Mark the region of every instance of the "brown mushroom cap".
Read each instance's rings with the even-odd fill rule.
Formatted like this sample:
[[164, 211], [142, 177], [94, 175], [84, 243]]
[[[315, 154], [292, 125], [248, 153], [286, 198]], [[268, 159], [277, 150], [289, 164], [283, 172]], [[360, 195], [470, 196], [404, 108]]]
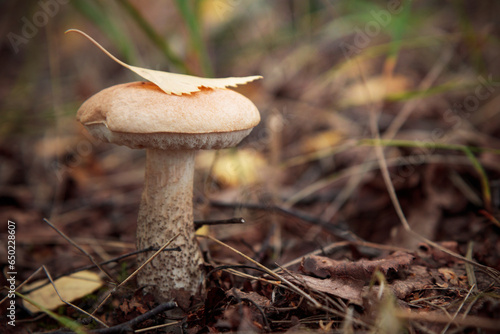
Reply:
[[242, 95], [229, 89], [203, 89], [199, 92], [181, 96], [166, 94], [153, 83], [145, 82], [133, 82], [118, 85], [105, 89], [85, 101], [78, 111], [77, 118], [94, 136], [102, 140], [135, 148], [153, 148], [169, 150], [182, 149], [215, 149], [234, 146], [242, 140], [260, 120], [259, 112], [253, 103]]

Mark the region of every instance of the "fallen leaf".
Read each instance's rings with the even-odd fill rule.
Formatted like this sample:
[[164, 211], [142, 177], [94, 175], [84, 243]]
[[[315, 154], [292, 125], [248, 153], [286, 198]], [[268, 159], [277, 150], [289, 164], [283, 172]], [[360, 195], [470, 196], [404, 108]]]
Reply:
[[438, 271], [446, 282], [449, 282], [454, 285], [458, 285], [459, 284], [459, 280], [458, 276], [452, 269], [446, 268], [439, 268]]
[[307, 153], [310, 152], [314, 152], [334, 147], [338, 145], [344, 138], [344, 134], [339, 131], [335, 130], [327, 130], [329, 131], [324, 131], [314, 135], [306, 137], [305, 141], [301, 144], [302, 151]]
[[[91, 293], [102, 286], [102, 282], [98, 274], [88, 271], [82, 271], [58, 279], [54, 281], [57, 290], [63, 299], [67, 302], [71, 302], [87, 295]], [[53, 310], [61, 306], [66, 305], [60, 299], [51, 283], [46, 285], [25, 295], [47, 309]], [[42, 280], [25, 286], [25, 291], [29, 291], [46, 283], [46, 280]], [[36, 307], [28, 303], [24, 303], [25, 308], [34, 313], [41, 311]]]
[[84, 36], [99, 48], [109, 57], [116, 62], [126, 68], [134, 72], [143, 78], [155, 84], [166, 93], [175, 95], [190, 94], [194, 92], [200, 91], [202, 87], [211, 89], [220, 88], [225, 88], [229, 86], [235, 86], [243, 84], [262, 78], [261, 76], [236, 77], [222, 78], [204, 78], [149, 69], [129, 65], [123, 62], [114, 56], [87, 34], [77, 29], [70, 29], [65, 32], [75, 32]]
[[296, 273], [292, 274], [294, 275], [282, 274], [285, 278], [296, 284], [301, 285], [313, 291], [318, 291], [348, 300], [351, 303], [361, 306], [363, 305], [362, 294], [362, 289], [365, 284], [365, 280], [356, 279], [348, 277], [333, 277], [326, 279], [322, 279]]
[[423, 290], [432, 286], [432, 277], [429, 272], [428, 274], [427, 267], [422, 266], [414, 265], [409, 268], [405, 279], [396, 280], [389, 285], [396, 297], [400, 299], [404, 299], [415, 291]]
[[247, 149], [237, 150], [239, 151], [229, 150], [222, 150], [217, 152], [209, 151], [204, 151], [199, 153], [196, 158], [197, 163], [200, 168], [211, 169], [212, 177], [223, 185], [228, 187], [245, 186], [255, 184], [262, 180], [262, 171], [267, 164], [265, 158], [258, 151]]
[[235, 16], [240, 10], [238, 10], [239, 6], [235, 6], [234, 0], [218, 0], [216, 1], [202, 1], [200, 4], [200, 12], [203, 18], [202, 20], [203, 24], [210, 28], [216, 28], [224, 25], [233, 20]]
[[132, 311], [133, 310], [130, 306], [129, 302], [126, 300], [124, 300], [122, 304], [119, 307], [122, 312], [126, 315]]
[[270, 300], [266, 297], [259, 294], [253, 291], [251, 292], [245, 292], [234, 287], [227, 291], [226, 290], [226, 295], [229, 296], [233, 297], [237, 299], [245, 299], [250, 300], [257, 305], [262, 308], [269, 307], [271, 304]]
[[369, 281], [376, 270], [380, 270], [383, 274], [387, 274], [391, 270], [397, 271], [401, 268], [407, 267], [413, 261], [414, 256], [408, 253], [402, 252], [396, 252], [385, 259], [371, 260], [367, 260], [363, 259], [358, 261], [339, 261], [320, 256], [311, 256], [303, 258], [300, 268], [301, 271], [307, 274], [312, 274], [320, 278], [339, 277], [345, 277]]
[[389, 77], [381, 76], [369, 78], [365, 81], [353, 84], [345, 88], [340, 104], [344, 106], [353, 106], [369, 104], [370, 103], [382, 101], [389, 96], [393, 94], [399, 94], [405, 92], [410, 86], [410, 81], [407, 77], [400, 75], [396, 75]]

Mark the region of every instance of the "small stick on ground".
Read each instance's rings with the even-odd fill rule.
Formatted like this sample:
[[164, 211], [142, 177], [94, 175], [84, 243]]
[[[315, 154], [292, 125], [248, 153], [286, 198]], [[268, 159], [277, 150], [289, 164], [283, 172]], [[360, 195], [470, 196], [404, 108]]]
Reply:
[[243, 224], [247, 222], [241, 217], [237, 218], [234, 218], [222, 220], [208, 220], [194, 221], [195, 230], [197, 230], [203, 226], [207, 225], [211, 226], [214, 225], [235, 224]]
[[[206, 238], [211, 240], [231, 250], [257, 266], [262, 269], [268, 274], [278, 280], [284, 283], [283, 286], [288, 288], [300, 296], [304, 297], [308, 301], [316, 308], [323, 311], [339, 316], [344, 316], [344, 314], [338, 311], [327, 306], [323, 305], [311, 296], [303, 291], [298, 287], [287, 279], [271, 270], [265, 266], [256, 261], [234, 248], [226, 244], [225, 243], [210, 236], [198, 235], [197, 236]], [[356, 319], [355, 322], [360, 325], [365, 326], [369, 328], [370, 326], [361, 320]]]
[[67, 305], [90, 317], [95, 321], [107, 328], [109, 328], [109, 326], [98, 318], [82, 309], [79, 307], [63, 299], [58, 290], [51, 276], [51, 275], [44, 265], [42, 265], [42, 267], [45, 273], [56, 293], [61, 301]]
[[217, 207], [234, 208], [242, 208], [258, 210], [269, 211], [275, 211], [285, 215], [292, 216], [299, 219], [310, 223], [316, 225], [320, 226], [334, 235], [342, 239], [352, 241], [363, 240], [352, 232], [344, 228], [337, 226], [333, 225], [329, 222], [320, 219], [294, 210], [275, 205], [268, 205], [248, 203], [230, 203], [218, 201], [210, 201], [210, 205]]
[[[152, 251], [158, 251], [153, 247], [149, 247], [144, 249], [132, 252], [127, 253], [105, 261], [98, 263], [102, 266], [113, 262], [117, 262], [128, 257], [141, 253]], [[64, 277], [81, 271], [86, 270], [92, 269], [98, 267], [94, 264], [84, 266], [70, 270], [62, 274], [57, 275], [52, 279], [56, 280], [62, 277]], [[36, 290], [41, 288], [50, 283], [48, 282], [45, 283], [24, 292], [25, 293], [29, 293]], [[180, 247], [173, 248], [167, 248], [162, 251], [181, 251]], [[41, 266], [37, 271], [41, 269], [43, 268]], [[4, 301], [2, 300], [0, 304]]]
[[[153, 309], [131, 320], [121, 324], [107, 328], [95, 330], [88, 331], [88, 333], [103, 334], [108, 334], [129, 333], [138, 332], [133, 330], [133, 326], [134, 327], [143, 322], [159, 314], [177, 307], [177, 304], [174, 302], [166, 302], [168, 303], [161, 304]], [[48, 334], [69, 334], [74, 332], [64, 331], [55, 331]]]
[[53, 229], [72, 245], [89, 258], [94, 265], [98, 267], [100, 271], [102, 271], [113, 283], [117, 283], [117, 281], [113, 278], [111, 276], [102, 266], [98, 264], [91, 254], [90, 254], [77, 244], [70, 238], [55, 226], [47, 219], [43, 217], [43, 221], [44, 221]]
[[101, 303], [100, 303], [92, 313], [93, 315], [98, 310], [99, 310], [102, 305], [107, 301], [116, 290], [125, 284], [139, 272], [145, 266], [149, 263], [165, 249], [171, 243], [180, 235], [178, 234], [177, 234], [169, 240], [157, 251], [154, 254], [129, 276], [122, 282], [111, 290]]

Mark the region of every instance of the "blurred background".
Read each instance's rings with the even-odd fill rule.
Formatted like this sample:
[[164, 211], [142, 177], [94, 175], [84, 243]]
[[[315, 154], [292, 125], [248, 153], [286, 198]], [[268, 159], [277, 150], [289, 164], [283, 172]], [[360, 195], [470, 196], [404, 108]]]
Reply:
[[[415, 247], [401, 232], [399, 221], [386, 190], [373, 149], [374, 127], [370, 120], [375, 119], [384, 143], [390, 175], [403, 209], [414, 229], [434, 240], [455, 240], [459, 246], [478, 239], [476, 259], [498, 268], [498, 220], [500, 176], [500, 84], [499, 1], [449, 1], [231, 0], [153, 1], [43, 0], [39, 1], [1, 1], [1, 9], [0, 160], [0, 218], [3, 224], [8, 218], [17, 222], [18, 258], [19, 273], [24, 277], [44, 263], [55, 273], [88, 262], [42, 221], [44, 217], [102, 259], [135, 249], [135, 222], [142, 189], [145, 151], [97, 142], [74, 120], [78, 107], [88, 98], [108, 86], [142, 79], [111, 60], [81, 35], [63, 33], [72, 27], [88, 33], [119, 59], [136, 66], [206, 77], [263, 75], [263, 79], [235, 89], [257, 104], [263, 121], [237, 149], [198, 153], [195, 190], [195, 220], [245, 217], [246, 227], [215, 227], [208, 232], [233, 243], [264, 264], [283, 263], [340, 238], [337, 232], [347, 229], [369, 241]], [[276, 207], [301, 213], [296, 215], [276, 214]], [[416, 147], [413, 141], [427, 142], [426, 147]]]

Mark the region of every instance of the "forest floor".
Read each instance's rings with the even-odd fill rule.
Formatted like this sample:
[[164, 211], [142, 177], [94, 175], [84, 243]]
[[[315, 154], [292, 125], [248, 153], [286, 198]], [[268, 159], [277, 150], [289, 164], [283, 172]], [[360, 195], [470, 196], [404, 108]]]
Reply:
[[[2, 104], [0, 190], [1, 245], [7, 245], [10, 225], [15, 226], [15, 285], [23, 296], [16, 295], [15, 327], [7, 325], [10, 281], [4, 283], [1, 326], [13, 333], [52, 332], [73, 325], [91, 332], [117, 333], [129, 326], [137, 332], [233, 332], [438, 333], [500, 333], [500, 175], [499, 42], [498, 4], [489, 0], [479, 5], [448, 2], [438, 9], [430, 1], [414, 2], [408, 15], [402, 10], [381, 18], [390, 9], [355, 0], [356, 7], [311, 1], [310, 6], [258, 3], [251, 11], [231, 3], [224, 13], [233, 19], [218, 20], [207, 14], [205, 35], [213, 64], [211, 71], [204, 65], [202, 53], [191, 50], [177, 67], [201, 75], [214, 71], [219, 77], [261, 74], [265, 78], [235, 89], [253, 101], [261, 112], [262, 121], [236, 149], [198, 152], [196, 159], [193, 230], [208, 221], [221, 220], [226, 223], [196, 230], [204, 261], [206, 298], [196, 298], [184, 309], [160, 303], [136, 283], [135, 277], [114, 289], [137, 269], [135, 237], [137, 216], [144, 179], [145, 152], [96, 141], [74, 118], [80, 103], [104, 87], [138, 79], [118, 67], [85, 40], [72, 36], [59, 36], [69, 27], [60, 14], [47, 36], [37, 36], [19, 56], [2, 53], [8, 78], [17, 84], [1, 84]], [[21, 287], [51, 276], [54, 280], [83, 272], [95, 278], [75, 284], [85, 292], [70, 301], [93, 316], [62, 303], [53, 291], [36, 300], [56, 303], [51, 312], [27, 306], [37, 289]], [[129, 42], [140, 51], [134, 56], [139, 65], [164, 63], [161, 52], [151, 47], [138, 31], [131, 32]], [[110, 35], [86, 16], [83, 8], [75, 5], [60, 10], [102, 42]], [[144, 7], [143, 14], [155, 29], [170, 29], [160, 24], [183, 25], [187, 18], [175, 12], [167, 23], [154, 13], [160, 9]], [[7, 246], [1, 248], [0, 255], [4, 279], [10, 278]], [[78, 247], [84, 250], [111, 275], [112, 283]], [[76, 289], [74, 283], [60, 284], [61, 293]], [[21, 18], [26, 7], [16, 6], [12, 15]], [[188, 28], [182, 28], [182, 36], [197, 42]], [[44, 44], [45, 66], [35, 50]], [[126, 55], [110, 43], [105, 46], [116, 54]], [[19, 30], [14, 20], [9, 27]]]

